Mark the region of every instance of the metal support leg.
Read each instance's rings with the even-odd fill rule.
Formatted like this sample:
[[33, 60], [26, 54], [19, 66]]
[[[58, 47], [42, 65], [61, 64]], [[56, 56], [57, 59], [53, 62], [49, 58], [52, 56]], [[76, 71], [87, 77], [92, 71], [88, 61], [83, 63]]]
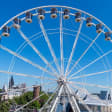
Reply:
[[55, 110], [56, 104], [57, 103], [59, 99], [63, 89], [63, 85], [62, 85], [59, 91], [58, 96], [57, 96], [55, 101], [50, 111], [51, 112], [53, 112], [54, 108]]
[[68, 92], [69, 97], [68, 95], [70, 103], [72, 108], [74, 112], [80, 112], [80, 110], [75, 98], [73, 95], [73, 94], [68, 85], [66, 85], [66, 89]]

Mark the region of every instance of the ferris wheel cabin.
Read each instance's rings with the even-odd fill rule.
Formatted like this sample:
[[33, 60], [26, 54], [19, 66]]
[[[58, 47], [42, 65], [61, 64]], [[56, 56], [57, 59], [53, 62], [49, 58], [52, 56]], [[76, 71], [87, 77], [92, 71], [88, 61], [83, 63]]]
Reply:
[[57, 16], [57, 9], [56, 8], [52, 8], [51, 11], [51, 18], [56, 18]]
[[42, 20], [45, 18], [44, 13], [45, 15], [45, 10], [43, 9], [39, 9], [38, 12], [38, 18]]
[[21, 28], [20, 27], [21, 21], [19, 18], [15, 18], [13, 21], [13, 27], [17, 29]]
[[96, 25], [96, 31], [97, 33], [101, 33], [102, 31], [102, 23], [101, 25], [100, 23]]
[[81, 20], [81, 13], [79, 12], [78, 11], [75, 15], [75, 20], [76, 22], [80, 22]]
[[28, 23], [32, 23], [32, 13], [28, 12], [26, 12], [25, 22], [26, 21]]
[[8, 37], [10, 34], [10, 28], [8, 26], [4, 26], [2, 30], [2, 35], [6, 37]]
[[87, 18], [86, 19], [86, 24], [88, 27], [92, 26], [92, 19], [93, 18], [89, 17]]
[[111, 41], [111, 32], [105, 32], [105, 40], [109, 41], [110, 39]]
[[64, 9], [64, 13], [63, 18], [65, 19], [69, 19], [69, 10], [68, 9]]

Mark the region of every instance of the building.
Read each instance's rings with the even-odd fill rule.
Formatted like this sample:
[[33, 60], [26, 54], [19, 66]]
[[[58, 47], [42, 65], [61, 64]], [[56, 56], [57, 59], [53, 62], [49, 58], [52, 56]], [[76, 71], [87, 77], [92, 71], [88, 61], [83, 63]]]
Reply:
[[4, 85], [2, 89], [2, 93], [4, 93], [0, 96], [2, 96], [1, 99], [1, 101], [7, 100], [8, 99], [7, 90], [8, 90], [6, 85]]
[[11, 89], [14, 85], [14, 80], [12, 75], [9, 81], [9, 89]]
[[36, 85], [34, 85], [33, 90], [33, 97], [36, 98], [39, 96], [40, 91], [41, 87]]
[[14, 84], [14, 79], [12, 75], [9, 81], [9, 87], [8, 85], [9, 88], [6, 87], [8, 86], [4, 85], [2, 89], [1, 96], [2, 96], [1, 99], [3, 101], [10, 99], [13, 99], [13, 97], [19, 96], [26, 92], [26, 84], [24, 83], [17, 85]]

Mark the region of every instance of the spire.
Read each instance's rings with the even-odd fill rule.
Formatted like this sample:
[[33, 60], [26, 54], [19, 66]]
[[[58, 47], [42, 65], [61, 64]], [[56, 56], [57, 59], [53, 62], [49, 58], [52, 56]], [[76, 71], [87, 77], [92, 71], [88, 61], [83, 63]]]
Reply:
[[14, 84], [14, 80], [12, 75], [9, 81], [9, 88], [12, 88]]
[[3, 92], [7, 92], [7, 86], [5, 84], [2, 89]]

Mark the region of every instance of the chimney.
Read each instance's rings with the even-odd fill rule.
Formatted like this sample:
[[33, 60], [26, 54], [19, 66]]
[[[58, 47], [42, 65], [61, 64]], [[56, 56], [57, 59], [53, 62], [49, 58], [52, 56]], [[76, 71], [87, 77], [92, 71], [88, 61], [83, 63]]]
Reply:
[[33, 89], [33, 97], [36, 98], [39, 96], [40, 88], [40, 86], [34, 86]]

